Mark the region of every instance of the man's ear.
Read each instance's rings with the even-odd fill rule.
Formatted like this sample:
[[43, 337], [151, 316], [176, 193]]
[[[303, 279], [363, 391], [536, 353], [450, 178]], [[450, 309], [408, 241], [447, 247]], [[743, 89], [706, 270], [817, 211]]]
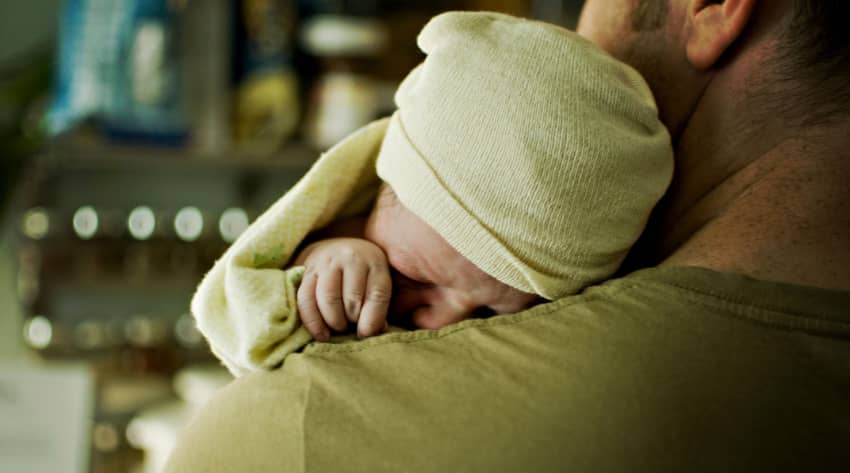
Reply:
[[750, 20], [757, 0], [693, 0], [689, 14], [691, 25], [687, 36], [686, 51], [689, 62], [697, 69], [704, 70], [713, 66], [742, 33]]

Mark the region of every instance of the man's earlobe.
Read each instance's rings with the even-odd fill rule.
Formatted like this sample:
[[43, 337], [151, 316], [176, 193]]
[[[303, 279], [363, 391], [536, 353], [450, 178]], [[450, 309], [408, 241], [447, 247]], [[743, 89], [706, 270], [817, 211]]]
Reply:
[[693, 0], [689, 16], [690, 27], [687, 36], [686, 51], [688, 60], [696, 69], [703, 70], [711, 68], [742, 33], [751, 19], [757, 0]]

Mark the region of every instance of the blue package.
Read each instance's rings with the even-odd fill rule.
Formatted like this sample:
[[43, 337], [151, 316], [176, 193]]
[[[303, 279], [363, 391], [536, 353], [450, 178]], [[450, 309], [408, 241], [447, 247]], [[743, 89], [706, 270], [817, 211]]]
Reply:
[[180, 101], [174, 18], [165, 0], [65, 0], [61, 14], [52, 101], [47, 117], [48, 132], [53, 135], [65, 132], [84, 119], [94, 118], [108, 138], [120, 141], [140, 141], [170, 145], [181, 145], [186, 139], [186, 122]]

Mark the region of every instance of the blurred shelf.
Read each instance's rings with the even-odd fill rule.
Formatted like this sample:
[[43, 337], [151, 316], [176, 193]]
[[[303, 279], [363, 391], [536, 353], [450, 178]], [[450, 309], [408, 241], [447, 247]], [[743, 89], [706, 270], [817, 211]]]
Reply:
[[263, 153], [237, 149], [212, 154], [199, 152], [188, 148], [178, 148], [138, 145], [122, 145], [108, 143], [88, 133], [80, 133], [58, 137], [49, 142], [42, 157], [45, 163], [54, 168], [76, 170], [92, 169], [97, 170], [117, 168], [128, 169], [144, 169], [159, 168], [173, 171], [206, 169], [225, 171], [229, 170], [285, 172], [289, 171], [304, 172], [314, 163], [322, 152], [301, 142], [295, 141], [272, 153]]

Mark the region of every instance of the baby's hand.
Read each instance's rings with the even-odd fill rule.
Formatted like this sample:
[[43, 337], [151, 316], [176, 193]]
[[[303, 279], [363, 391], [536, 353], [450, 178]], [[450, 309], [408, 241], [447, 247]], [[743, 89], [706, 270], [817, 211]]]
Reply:
[[330, 334], [328, 326], [337, 332], [345, 330], [349, 322], [357, 323], [357, 336], [364, 337], [380, 334], [385, 328], [392, 287], [387, 259], [382, 249], [369, 241], [357, 238], [333, 238], [316, 242], [306, 247], [298, 256], [295, 263], [305, 266], [304, 276], [297, 292], [297, 305], [301, 321], [314, 338], [320, 341], [328, 341]]

